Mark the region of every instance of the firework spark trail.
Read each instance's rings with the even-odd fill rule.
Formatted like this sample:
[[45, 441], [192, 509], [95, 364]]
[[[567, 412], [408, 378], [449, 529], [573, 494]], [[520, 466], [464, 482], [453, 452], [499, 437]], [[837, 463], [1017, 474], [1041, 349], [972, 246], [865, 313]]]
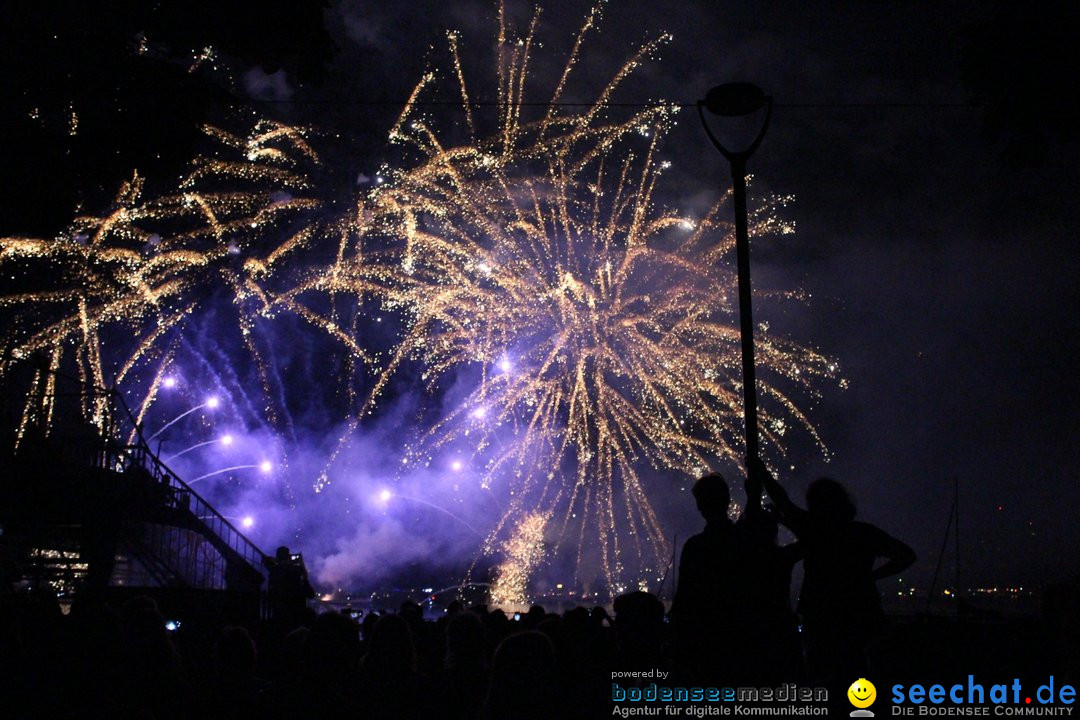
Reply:
[[[617, 116], [608, 104], [624, 81], [670, 39], [664, 35], [640, 47], [581, 111], [562, 105], [589, 35], [601, 20], [599, 3], [583, 22], [546, 108], [532, 120], [524, 100], [540, 12], [519, 37], [499, 5], [496, 128], [487, 135], [467, 85], [457, 33], [448, 34], [450, 63], [462, 104], [464, 126], [447, 133], [424, 113], [420, 101], [438, 85], [437, 73], [424, 74], [388, 137], [407, 157], [401, 169], [383, 167], [384, 182], [360, 199], [351, 217], [313, 221], [318, 206], [307, 170], [319, 163], [302, 130], [263, 121], [247, 137], [207, 129], [225, 150], [200, 159], [172, 194], [143, 201], [143, 179], [135, 174], [106, 214], [79, 217], [59, 239], [0, 238], [0, 269], [22, 270], [36, 289], [0, 296], [0, 314], [13, 318], [2, 342], [16, 356], [45, 355], [52, 370], [74, 365], [85, 380], [134, 387], [140, 420], [152, 407], [167, 366], [191, 350], [191, 330], [223, 303], [234, 308], [233, 333], [257, 370], [267, 420], [287, 431], [291, 421], [268, 342], [260, 341], [260, 324], [288, 312], [344, 348], [344, 383], [353, 412], [314, 489], [325, 488], [331, 467], [399, 371], [418, 363], [428, 391], [442, 394], [456, 378], [475, 378], [475, 389], [418, 437], [406, 454], [406, 467], [430, 463], [440, 451], [465, 452], [486, 490], [499, 485], [508, 498], [481, 551], [503, 556], [498, 572], [507, 597], [522, 598], [543, 557], [518, 551], [525, 536], [531, 547], [572, 548], [580, 584], [595, 548], [604, 582], [614, 591], [658, 577], [669, 552], [648, 494], [646, 468], [692, 475], [738, 456], [741, 433], [740, 347], [731, 259], [734, 233], [718, 218], [724, 199], [699, 219], [665, 209], [655, 200], [664, 169], [659, 142], [675, 121], [676, 108], [657, 104]], [[820, 438], [793, 398], [814, 395], [815, 383], [838, 372], [828, 357], [770, 334], [763, 323], [758, 339], [762, 449], [776, 459], [784, 453], [783, 435], [794, 426]], [[364, 347], [364, 311], [373, 299], [403, 323], [398, 341], [382, 355]], [[20, 429], [49, 420], [50, 375], [36, 375]], [[752, 218], [752, 235], [788, 233], [777, 200]], [[83, 415], [97, 419], [103, 410], [90, 399]]]
[[527, 606], [529, 602], [529, 584], [533, 572], [542, 563], [544, 551], [543, 546], [545, 529], [550, 519], [550, 513], [538, 512], [530, 512], [521, 517], [515, 529], [514, 534], [503, 546], [504, 559], [498, 569], [497, 580], [490, 590], [490, 601], [496, 606], [505, 608]]
[[[585, 548], [596, 545], [608, 589], [621, 590], [632, 573], [638, 584], [656, 575], [670, 553], [641, 475], [643, 466], [695, 474], [723, 460], [738, 460], [741, 428], [740, 350], [732, 274], [723, 268], [734, 248], [733, 229], [716, 218], [723, 201], [698, 220], [658, 208], [654, 195], [666, 164], [658, 158], [660, 140], [674, 121], [675, 108], [656, 106], [613, 120], [606, 105], [621, 83], [668, 38], [644, 45], [599, 93], [595, 103], [576, 115], [552, 104], [537, 122], [521, 118], [526, 76], [537, 23], [535, 16], [523, 38], [514, 39], [499, 11], [498, 131], [479, 139], [455, 33], [449, 35], [450, 55], [471, 143], [447, 144], [416, 103], [435, 82], [435, 73], [424, 75], [390, 134], [391, 141], [420, 154], [415, 168], [383, 172], [391, 180], [364, 200], [372, 222], [357, 224], [361, 233], [382, 237], [383, 251], [343, 257], [326, 283], [375, 298], [405, 318], [406, 328], [360, 411], [367, 414], [392, 375], [407, 362], [419, 359], [428, 388], [436, 388], [462, 372], [477, 374], [476, 388], [416, 443], [405, 463], [429, 464], [440, 451], [467, 446], [486, 488], [505, 479], [511, 499], [484, 547], [512, 559], [511, 542], [540, 516], [556, 547], [575, 541], [580, 582]], [[783, 454], [782, 436], [791, 423], [818, 435], [783, 386], [813, 395], [815, 380], [835, 376], [835, 366], [821, 354], [763, 332], [760, 338], [762, 446], [776, 458]], [[579, 58], [583, 38], [597, 20], [597, 10], [586, 19], [552, 97], [558, 102]], [[752, 218], [752, 235], [791, 231], [774, 212], [779, 200]], [[508, 559], [498, 570], [520, 579], [523, 570]], [[511, 357], [513, 371], [499, 369]], [[514, 441], [499, 445], [508, 432]]]
[[[143, 200], [144, 179], [136, 173], [121, 187], [110, 209], [102, 215], [79, 215], [65, 232], [55, 239], [0, 237], [0, 266], [18, 274], [35, 290], [0, 296], [0, 311], [6, 316], [4, 345], [15, 358], [45, 353], [51, 370], [76, 367], [82, 380], [100, 387], [122, 387], [130, 395], [140, 421], [154, 402], [166, 367], [176, 358], [183, 334], [197, 329], [208, 308], [222, 305], [214, 299], [223, 295], [233, 307], [237, 333], [258, 370], [269, 422], [288, 425], [290, 417], [278, 418], [280, 384], [257, 339], [256, 320], [294, 309], [308, 322], [330, 330], [354, 352], [360, 351], [353, 337], [314, 309], [299, 307], [283, 289], [290, 288], [304, 272], [310, 272], [308, 250], [321, 229], [309, 218], [322, 204], [310, 194], [309, 169], [319, 163], [302, 130], [262, 120], [246, 138], [208, 127], [205, 131], [224, 148], [198, 159], [173, 193]], [[33, 407], [35, 402], [50, 403], [51, 393], [30, 393], [19, 436], [33, 423], [49, 424], [52, 407]], [[105, 408], [102, 396], [89, 395], [83, 406], [83, 417], [100, 425]], [[290, 233], [279, 228], [300, 228]]]

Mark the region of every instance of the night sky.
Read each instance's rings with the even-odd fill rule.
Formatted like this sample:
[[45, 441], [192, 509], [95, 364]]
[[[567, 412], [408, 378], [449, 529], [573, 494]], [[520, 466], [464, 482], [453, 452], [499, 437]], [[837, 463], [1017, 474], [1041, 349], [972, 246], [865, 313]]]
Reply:
[[[962, 586], [1037, 585], [1078, 577], [1080, 446], [1076, 361], [1080, 346], [1078, 263], [1077, 9], [1064, 1], [1006, 11], [986, 3], [834, 3], [681, 1], [666, 3], [610, 2], [586, 47], [574, 96], [588, 101], [639, 43], [666, 31], [674, 40], [617, 93], [616, 103], [695, 102], [713, 85], [735, 80], [757, 83], [777, 104], [766, 139], [751, 162], [751, 204], [768, 192], [796, 197], [786, 212], [798, 225], [794, 238], [752, 246], [752, 273], [757, 291], [802, 288], [810, 297], [804, 305], [762, 306], [756, 319], [839, 360], [848, 388], [827, 387], [808, 411], [832, 453], [828, 463], [810, 442], [792, 444], [789, 471], [779, 477], [799, 497], [809, 480], [826, 473], [852, 489], [861, 516], [910, 543], [920, 556], [910, 582], [925, 584], [934, 570], [958, 479]], [[192, 154], [201, 121], [241, 128], [257, 115], [315, 127], [330, 196], [345, 198], [384, 161], [394, 161], [385, 135], [424, 68], [445, 58], [445, 29], [461, 30], [465, 64], [479, 101], [492, 98], [493, 1], [380, 3], [347, 0], [312, 10], [307, 3], [155, 4], [156, 12], [109, 3], [113, 15], [57, 16], [42, 8], [7, 23], [3, 75], [11, 80], [2, 103], [11, 156], [5, 166], [0, 234], [52, 234], [66, 224], [76, 203], [101, 204], [134, 166], [152, 179], [173, 177]], [[711, 147], [690, 107], [662, 145], [673, 165], [661, 200], [671, 208], [704, 210], [730, 182], [726, 162]], [[561, 1], [544, 10], [531, 83], [549, 89], [589, 4]], [[686, 492], [657, 493], [657, 508], [670, 531], [685, 537], [701, 525]], [[219, 50], [214, 66], [187, 73], [193, 52], [209, 43]], [[525, 27], [532, 7], [510, 0], [509, 17]], [[66, 134], [65, 113], [73, 108], [82, 118], [78, 136]], [[156, 44], [149, 55], [136, 55], [139, 31]], [[951, 583], [955, 561], [950, 540], [944, 572]]]

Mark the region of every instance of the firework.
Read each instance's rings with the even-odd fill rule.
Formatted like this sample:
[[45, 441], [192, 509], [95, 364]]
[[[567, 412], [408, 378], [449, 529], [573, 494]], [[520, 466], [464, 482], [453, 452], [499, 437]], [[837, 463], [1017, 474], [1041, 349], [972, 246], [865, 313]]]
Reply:
[[[86, 385], [124, 388], [142, 420], [166, 378], [165, 373], [190, 333], [207, 317], [206, 309], [233, 306], [238, 337], [255, 360], [267, 397], [271, 395], [269, 366], [254, 338], [255, 318], [269, 318], [284, 305], [294, 307], [291, 297], [276, 299], [274, 284], [294, 284], [297, 272], [288, 261], [302, 255], [317, 230], [307, 217], [320, 203], [309, 194], [308, 169], [319, 162], [300, 129], [263, 121], [245, 138], [213, 128], [205, 129], [221, 148], [198, 159], [173, 192], [144, 200], [144, 179], [136, 173], [121, 189], [105, 214], [79, 216], [58, 238], [0, 238], [0, 264], [29, 291], [0, 295], [0, 310], [6, 315], [4, 346], [14, 358], [42, 357], [50, 370], [76, 370]], [[51, 425], [53, 409], [52, 375], [39, 373], [28, 396], [19, 436], [32, 424]], [[81, 408], [83, 418], [101, 427], [105, 419], [104, 395], [87, 393]], [[328, 327], [333, 323], [310, 310], [298, 308], [303, 317]]]
[[[418, 153], [419, 161], [407, 171], [383, 170], [389, 182], [366, 197], [362, 232], [381, 237], [380, 251], [343, 259], [327, 281], [375, 297], [405, 318], [406, 331], [374, 384], [365, 413], [393, 374], [409, 360], [423, 363], [423, 378], [432, 388], [464, 376], [475, 378], [475, 388], [412, 447], [405, 464], [428, 464], [444, 451], [466, 452], [485, 489], [498, 485], [510, 499], [484, 546], [486, 552], [504, 556], [496, 585], [516, 600], [539, 559], [515, 560], [522, 537], [546, 533], [555, 552], [566, 545], [575, 549], [579, 583], [584, 579], [585, 548], [597, 548], [604, 581], [612, 591], [656, 580], [670, 550], [646, 492], [645, 468], [695, 475], [720, 462], [739, 459], [741, 412], [739, 336], [729, 258], [734, 246], [733, 229], [717, 218], [723, 203], [695, 219], [661, 208], [654, 197], [664, 169], [659, 142], [675, 120], [676, 108], [658, 104], [616, 119], [607, 105], [618, 86], [668, 39], [664, 36], [640, 48], [587, 107], [574, 113], [559, 105], [585, 38], [597, 21], [597, 11], [587, 18], [545, 112], [535, 120], [526, 119], [524, 91], [538, 18], [521, 37], [513, 37], [500, 11], [498, 131], [481, 138], [454, 33], [448, 40], [468, 141], [455, 145], [445, 141], [418, 102], [435, 82], [435, 73], [424, 76], [391, 133], [391, 141]], [[817, 434], [782, 386], [813, 393], [813, 381], [835, 375], [835, 367], [821, 354], [763, 332], [758, 339], [763, 449], [775, 458], [783, 452], [782, 436], [792, 423]], [[778, 199], [752, 219], [752, 235], [791, 232], [775, 213]]]
[[[207, 128], [220, 149], [198, 160], [172, 192], [144, 200], [144, 180], [134, 174], [105, 214], [80, 216], [59, 238], [0, 238], [0, 265], [29, 289], [0, 296], [5, 348], [15, 357], [41, 356], [51, 370], [75, 367], [86, 383], [124, 388], [143, 419], [201, 327], [210, 326], [224, 359], [251, 358], [264, 400], [260, 411], [275, 428], [289, 430], [289, 416], [272, 354], [259, 339], [261, 325], [287, 312], [346, 350], [331, 383], [344, 391], [349, 420], [313, 489], [320, 493], [330, 481], [329, 469], [400, 371], [418, 366], [429, 393], [450, 405], [439, 417], [425, 417], [401, 464], [407, 470], [453, 457], [453, 467], [502, 502], [479, 551], [496, 559], [495, 602], [523, 603], [531, 580], [548, 558], [570, 552], [579, 586], [591, 583], [596, 567], [608, 590], [654, 587], [671, 552], [650, 499], [660, 475], [693, 476], [740, 457], [742, 416], [741, 365], [733, 267], [734, 231], [724, 220], [726, 198], [697, 217], [667, 208], [657, 200], [666, 163], [661, 142], [677, 119], [677, 107], [658, 103], [625, 112], [610, 102], [620, 86], [670, 39], [664, 35], [640, 47], [586, 105], [565, 104], [585, 42], [600, 20], [599, 4], [581, 26], [563, 70], [535, 112], [525, 99], [540, 14], [518, 35], [499, 11], [496, 104], [475, 103], [454, 32], [448, 36], [450, 79], [461, 99], [460, 124], [442, 128], [421, 102], [441, 86], [436, 72], [424, 75], [389, 134], [402, 162], [380, 169], [380, 182], [347, 217], [324, 219], [311, 176], [320, 163], [303, 130], [262, 121], [245, 137]], [[762, 324], [757, 337], [762, 452], [774, 461], [783, 456], [786, 433], [794, 427], [821, 441], [796, 402], [814, 396], [818, 381], [838, 376], [833, 361], [811, 349], [773, 335]], [[21, 427], [51, 424], [52, 374], [39, 372], [28, 395]], [[393, 317], [397, 338], [382, 354], [365, 347], [364, 329], [373, 303]], [[766, 202], [751, 220], [751, 236], [791, 233], [780, 198]], [[88, 393], [82, 416], [100, 425], [105, 415], [103, 399]]]
[[504, 608], [525, 606], [529, 604], [529, 584], [533, 571], [542, 563], [544, 552], [543, 545], [546, 527], [550, 519], [550, 514], [542, 512], [530, 512], [522, 516], [517, 524], [513, 535], [503, 546], [504, 559], [497, 569], [497, 580], [490, 590], [490, 602]]

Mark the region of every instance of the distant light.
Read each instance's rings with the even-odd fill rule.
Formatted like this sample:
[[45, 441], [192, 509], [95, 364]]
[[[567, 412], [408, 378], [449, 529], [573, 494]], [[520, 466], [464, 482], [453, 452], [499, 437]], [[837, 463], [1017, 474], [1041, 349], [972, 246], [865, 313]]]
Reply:
[[379, 498], [382, 502], [386, 502], [390, 500], [393, 496], [392, 492], [388, 489], [384, 489], [379, 493]]
[[454, 471], [460, 471], [463, 466], [462, 461], [456, 460], [452, 462], [451, 466]]
[[220, 441], [223, 445], [227, 446], [232, 444], [234, 440], [233, 435], [227, 434], [221, 437]]
[[500, 361], [499, 366], [500, 370], [504, 372], [508, 372], [513, 368], [512, 364], [509, 359], [504, 358]]
[[267, 473], [271, 471], [273, 467], [272, 463], [267, 460], [260, 463], [259, 467], [262, 472]]
[[211, 396], [213, 397], [208, 398], [206, 402], [206, 406], [212, 409], [217, 408], [219, 404], [219, 399], [215, 396]]
[[169, 376], [163, 380], [163, 386], [167, 388], [174, 388], [177, 384], [177, 378]]
[[252, 516], [248, 515], [243, 517], [241, 521], [242, 526], [246, 529], [252, 528], [255, 522]]
[[472, 413], [473, 418], [481, 419], [485, 417], [487, 413], [487, 409], [483, 407], [477, 407]]

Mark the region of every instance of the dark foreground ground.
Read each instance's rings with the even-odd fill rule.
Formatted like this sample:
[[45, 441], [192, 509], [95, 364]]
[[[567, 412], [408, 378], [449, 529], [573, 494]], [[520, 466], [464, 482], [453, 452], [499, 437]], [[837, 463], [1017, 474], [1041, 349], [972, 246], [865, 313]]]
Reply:
[[[21, 594], [0, 596], [0, 716], [7, 718], [319, 718], [591, 718], [639, 716], [696, 717], [745, 714], [746, 708], [758, 708], [758, 715], [775, 714], [778, 707], [813, 708], [816, 715], [848, 716], [847, 687], [828, 687], [829, 702], [729, 702], [715, 698], [675, 702], [649, 701], [650, 686], [678, 687], [681, 680], [672, 649], [670, 625], [663, 618], [578, 607], [557, 615], [536, 607], [516, 621], [496, 609], [452, 607], [439, 621], [424, 620], [418, 605], [406, 604], [393, 613], [369, 613], [359, 622], [340, 612], [308, 613], [291, 621], [226, 626], [196, 618], [169, 618], [148, 598], [127, 599], [120, 608], [76, 605], [66, 616], [48, 595]], [[893, 715], [971, 711], [970, 685], [982, 685], [986, 706], [994, 684], [1007, 686], [1007, 702], [989, 707], [988, 715], [1019, 712], [1062, 715], [1075, 706], [1060, 691], [1077, 683], [1080, 616], [1073, 590], [1049, 595], [1040, 614], [1015, 617], [893, 616], [886, 634], [869, 651], [868, 679], [876, 686], [877, 698], [872, 708], [877, 717]], [[915, 703], [909, 692], [914, 686], [949, 688], [959, 683], [963, 702]], [[613, 677], [620, 691], [633, 687], [646, 694], [641, 702], [613, 702]], [[816, 687], [805, 675], [791, 679], [800, 687]], [[896, 686], [901, 686], [905, 702], [895, 702]], [[1043, 705], [1051, 682], [1054, 701]]]

